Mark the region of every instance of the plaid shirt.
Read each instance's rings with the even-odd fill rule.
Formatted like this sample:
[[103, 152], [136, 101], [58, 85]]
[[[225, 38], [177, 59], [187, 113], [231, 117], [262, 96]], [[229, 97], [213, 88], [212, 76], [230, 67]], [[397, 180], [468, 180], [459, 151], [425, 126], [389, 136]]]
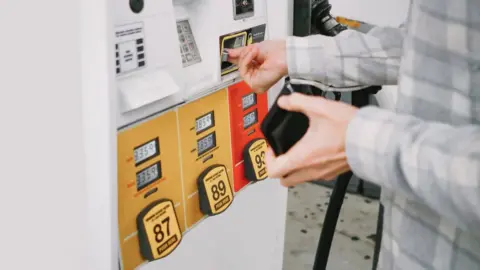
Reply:
[[379, 269], [454, 269], [459, 270], [480, 269], [480, 46], [480, 0], [416, 0], [411, 3], [405, 28], [375, 28], [365, 35], [350, 29], [333, 38], [324, 36], [290, 37], [287, 41], [287, 58], [290, 77], [311, 79], [337, 86], [368, 85], [398, 85], [399, 92], [395, 112], [375, 107], [367, 107], [360, 110], [349, 126], [347, 133], [346, 151], [349, 163], [355, 175], [383, 186], [381, 200], [385, 207], [383, 239], [379, 265]]

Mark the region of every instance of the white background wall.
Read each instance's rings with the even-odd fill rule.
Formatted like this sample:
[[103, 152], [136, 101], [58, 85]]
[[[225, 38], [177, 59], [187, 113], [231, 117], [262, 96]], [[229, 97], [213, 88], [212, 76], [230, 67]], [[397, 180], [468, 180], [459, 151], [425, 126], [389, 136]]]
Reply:
[[112, 166], [116, 163], [113, 120], [110, 106], [113, 97], [109, 65], [111, 48], [109, 38], [112, 34], [107, 17], [110, 0], [101, 1], [93, 0], [44, 0], [23, 0], [19, 1], [0, 1], [0, 31], [2, 35], [0, 69], [0, 232], [0, 269], [108, 270], [117, 265], [114, 259], [112, 207], [115, 201], [112, 185], [115, 171]]

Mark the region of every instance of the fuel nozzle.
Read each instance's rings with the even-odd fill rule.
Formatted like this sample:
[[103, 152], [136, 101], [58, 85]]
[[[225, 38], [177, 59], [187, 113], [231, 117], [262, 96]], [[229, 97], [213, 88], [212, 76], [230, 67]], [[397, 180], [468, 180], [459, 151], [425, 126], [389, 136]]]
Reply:
[[314, 0], [312, 4], [312, 25], [315, 32], [322, 35], [331, 36], [335, 36], [341, 32], [347, 29], [347, 27], [337, 22], [334, 17], [330, 13], [331, 9], [331, 5], [330, 5], [328, 0]]

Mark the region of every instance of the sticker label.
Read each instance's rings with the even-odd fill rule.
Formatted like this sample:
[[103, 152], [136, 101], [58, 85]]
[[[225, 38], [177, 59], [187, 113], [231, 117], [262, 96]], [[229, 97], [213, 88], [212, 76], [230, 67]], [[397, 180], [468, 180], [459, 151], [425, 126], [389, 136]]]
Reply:
[[177, 30], [180, 46], [180, 50], [182, 58], [182, 63], [183, 67], [187, 67], [194, 64], [199, 63], [202, 61], [195, 39], [188, 20], [185, 20], [177, 22]]
[[226, 170], [225, 166], [219, 166], [209, 171], [205, 176], [204, 181], [205, 188], [211, 211], [213, 215], [223, 212], [231, 203], [233, 198], [233, 194], [229, 179]]
[[177, 247], [180, 242], [182, 235], [173, 204], [171, 201], [164, 201], [155, 206], [144, 216], [143, 220], [153, 259], [159, 259], [168, 255]]
[[115, 28], [116, 42], [115, 46], [116, 66], [116, 71], [117, 75], [129, 72], [144, 67], [146, 64], [144, 38], [144, 28], [143, 23], [136, 23], [132, 24], [119, 26]]
[[250, 156], [257, 180], [262, 180], [266, 179], [268, 175], [265, 160], [265, 156], [267, 149], [267, 144], [265, 139], [260, 139], [256, 141], [250, 146], [250, 147], [248, 151]]

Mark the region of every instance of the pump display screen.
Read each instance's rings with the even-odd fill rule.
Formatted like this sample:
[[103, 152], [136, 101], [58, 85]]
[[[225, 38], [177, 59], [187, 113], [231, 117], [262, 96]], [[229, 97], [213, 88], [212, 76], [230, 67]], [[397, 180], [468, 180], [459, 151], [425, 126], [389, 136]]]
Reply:
[[161, 178], [162, 176], [161, 168], [161, 164], [160, 161], [156, 163], [138, 172], [137, 171], [136, 177], [137, 191], [140, 191], [151, 183]]
[[214, 115], [213, 111], [196, 119], [196, 133], [198, 134], [214, 126]]
[[209, 151], [215, 147], [216, 145], [216, 137], [215, 132], [213, 132], [202, 138], [197, 141], [197, 148], [198, 156], [200, 156], [205, 153]]
[[247, 114], [243, 117], [243, 126], [245, 130], [253, 125], [258, 122], [258, 115], [257, 110], [255, 110]]
[[251, 13], [254, 11], [254, 0], [235, 0], [235, 13], [237, 16], [239, 15]]
[[138, 165], [158, 155], [159, 155], [159, 142], [158, 137], [145, 143], [139, 146], [134, 149], [134, 156], [135, 164]]
[[244, 110], [253, 106], [256, 105], [257, 101], [256, 99], [256, 95], [255, 93], [251, 93], [242, 97], [242, 109]]

